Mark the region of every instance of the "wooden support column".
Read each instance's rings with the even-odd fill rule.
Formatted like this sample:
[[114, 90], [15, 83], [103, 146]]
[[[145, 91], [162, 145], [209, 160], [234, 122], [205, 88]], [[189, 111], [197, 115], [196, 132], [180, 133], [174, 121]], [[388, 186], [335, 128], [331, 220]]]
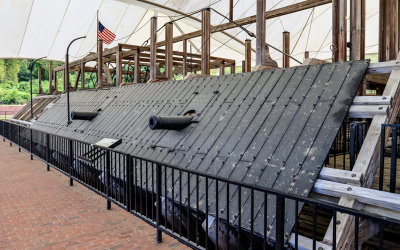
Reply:
[[165, 38], [166, 42], [165, 49], [165, 73], [168, 80], [172, 80], [173, 64], [173, 23], [171, 22], [165, 24]]
[[350, 55], [350, 60], [363, 60], [365, 57], [365, 0], [351, 0], [350, 3], [350, 30], [351, 28], [350, 37], [351, 44]]
[[233, 9], [234, 11], [233, 4], [234, 6], [233, 1], [234, 0], [229, 0], [229, 19], [232, 20], [233, 20]]
[[187, 40], [185, 40], [187, 39], [183, 40], [183, 71], [182, 73], [184, 78], [187, 74], [187, 68], [188, 70], [187, 63]]
[[137, 48], [134, 57], [135, 64], [134, 67], [134, 83], [140, 83], [141, 72], [140, 59], [140, 50], [141, 49]]
[[41, 82], [41, 78], [42, 68], [40, 67], [38, 67], [38, 94], [42, 94], [43, 92], [43, 90]]
[[265, 25], [266, 19], [265, 20], [266, 13], [266, 5], [265, 0], [257, 0], [256, 21], [256, 64], [257, 66], [262, 65], [265, 63], [266, 59], [266, 40], [265, 36], [266, 24]]
[[118, 49], [116, 53], [116, 86], [117, 86], [121, 85], [122, 81], [122, 48], [119, 44], [118, 47]]
[[54, 72], [54, 89], [56, 93], [58, 91], [57, 84], [57, 73], [59, 72], [55, 71]]
[[202, 21], [201, 19], [202, 24], [202, 28], [201, 45], [202, 43], [201, 52], [201, 68], [202, 74], [209, 75], [210, 73], [210, 9], [206, 9], [202, 11]]
[[48, 93], [50, 94], [54, 92], [53, 83], [53, 66], [52, 61], [49, 61], [49, 91]]
[[235, 64], [231, 66], [230, 65], [231, 74], [235, 74], [235, 68], [236, 68]]
[[222, 61], [219, 68], [220, 74], [220, 75], [224, 75], [225, 73], [225, 65], [224, 61]]
[[78, 88], [79, 83], [79, 79], [81, 75], [81, 70], [79, 67], [79, 69], [76, 76], [74, 88], [77, 90]]
[[81, 89], [85, 89], [86, 88], [85, 84], [86, 86], [85, 79], [85, 64], [83, 61], [80, 65], [81, 77]]
[[[283, 52], [287, 54], [290, 54], [290, 32], [284, 31], [283, 34]], [[289, 56], [283, 55], [282, 67], [286, 68], [290, 67], [290, 60]]]
[[347, 6], [347, 0], [332, 0], [332, 34], [333, 56], [333, 62], [339, 62], [346, 61], [347, 41], [347, 26], [346, 22]]
[[339, 0], [339, 56], [339, 61], [342, 62], [347, 60], [347, 22], [346, 18], [347, 12], [347, 0]]
[[379, 61], [387, 61], [396, 59], [399, 48], [399, 2], [395, 0], [380, 0], [379, 27]]
[[156, 79], [157, 71], [156, 57], [157, 55], [157, 17], [153, 16], [151, 19], [150, 41], [150, 80], [152, 80]]
[[245, 67], [243, 72], [251, 72], [251, 55], [252, 51], [251, 44], [251, 40], [247, 39], [245, 41]]
[[309, 51], [305, 51], [304, 58], [307, 59], [309, 58]]
[[244, 59], [242, 62], [242, 73], [245, 73], [246, 71], [246, 63]]
[[98, 42], [98, 54], [97, 75], [97, 87], [99, 88], [103, 87], [103, 81], [104, 83], [103, 76], [103, 42], [104, 41], [100, 40]]

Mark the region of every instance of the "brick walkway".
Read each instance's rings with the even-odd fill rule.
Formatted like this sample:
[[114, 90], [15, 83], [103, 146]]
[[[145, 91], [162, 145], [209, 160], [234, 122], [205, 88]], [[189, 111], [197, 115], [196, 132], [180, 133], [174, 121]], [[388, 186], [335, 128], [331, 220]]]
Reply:
[[183, 249], [187, 247], [163, 233], [163, 243], [158, 246], [155, 242], [155, 228], [113, 204], [110, 211], [106, 211], [106, 200], [83, 186], [75, 182], [73, 187], [69, 187], [69, 178], [55, 170], [46, 171], [46, 165], [38, 159], [30, 160], [29, 154], [25, 152], [19, 153], [16, 144], [9, 148], [9, 142], [0, 141], [0, 249], [19, 249], [24, 248], [35, 249], [39, 248], [102, 249], [115, 249], [119, 248], [128, 249]]

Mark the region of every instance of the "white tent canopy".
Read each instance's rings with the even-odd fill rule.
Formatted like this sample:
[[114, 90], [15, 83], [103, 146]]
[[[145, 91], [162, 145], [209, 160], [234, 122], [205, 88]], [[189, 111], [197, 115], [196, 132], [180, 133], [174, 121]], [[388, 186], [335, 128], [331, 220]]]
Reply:
[[[70, 48], [70, 60], [78, 59], [96, 50], [96, 14], [99, 9], [99, 19], [103, 25], [116, 34], [116, 40], [105, 48], [115, 47], [119, 43], [142, 45], [150, 37], [150, 25], [149, 21], [152, 16], [157, 15], [159, 29], [165, 23], [183, 16], [179, 12], [189, 13], [208, 6], [228, 16], [229, 8], [229, 0], [211, 0], [207, 1], [193, 0], [46, 0], [0, 0], [0, 24], [3, 34], [0, 38], [0, 58], [36, 58], [45, 56], [51, 60], [64, 60], [67, 46], [72, 39], [86, 34], [86, 39], [78, 41]], [[282, 31], [289, 31], [291, 39], [290, 47], [292, 56], [302, 61], [304, 56], [304, 51], [310, 51], [310, 57], [329, 59], [331, 55], [331, 36], [332, 19], [331, 3], [317, 7], [277, 18], [267, 20], [266, 41], [277, 48], [282, 48]], [[224, 57], [236, 60], [238, 66], [244, 58], [244, 46], [231, 37], [235, 37], [243, 41], [247, 39], [252, 39], [255, 48], [255, 40], [240, 28], [235, 28], [227, 31], [231, 36], [220, 32], [212, 34], [211, 47], [212, 56]], [[366, 53], [377, 53], [378, 49], [379, 0], [366, 0]], [[191, 18], [184, 18], [174, 22], [174, 36], [199, 30], [201, 26], [199, 20], [202, 14], [198, 13]], [[234, 19], [255, 15], [256, 11], [256, 0], [234, 0]], [[299, 2], [304, 0], [267, 0], [267, 11]], [[218, 25], [228, 21], [212, 11], [211, 16], [211, 25]], [[194, 53], [200, 53], [201, 38], [190, 39], [190, 44]], [[270, 48], [271, 56], [281, 64], [282, 54]], [[157, 40], [161, 41], [165, 39], [164, 29], [160, 29]], [[174, 44], [174, 50], [182, 50], [182, 42]], [[255, 23], [244, 27], [255, 33]], [[253, 65], [256, 58], [253, 52]], [[291, 60], [292, 65], [296, 65], [295, 61]]]

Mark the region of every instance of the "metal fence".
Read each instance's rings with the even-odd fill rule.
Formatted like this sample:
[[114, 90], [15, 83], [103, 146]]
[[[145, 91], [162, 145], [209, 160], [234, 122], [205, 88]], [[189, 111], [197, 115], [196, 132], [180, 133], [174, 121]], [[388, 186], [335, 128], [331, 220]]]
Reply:
[[[131, 155], [111, 149], [95, 146], [88, 143], [39, 131], [0, 120], [0, 134], [6, 139], [24, 149], [47, 163], [47, 168], [53, 167], [70, 177], [70, 185], [77, 181], [106, 198], [108, 210], [113, 202], [157, 228], [157, 242], [162, 242], [162, 231], [193, 248], [217, 249], [270, 249], [299, 248], [299, 237], [301, 233], [301, 223], [299, 219], [301, 208], [306, 205], [312, 208], [312, 216], [308, 219], [312, 226], [311, 235], [313, 249], [317, 249], [317, 229], [319, 212], [322, 208], [335, 222], [337, 213], [344, 213], [355, 217], [353, 246], [357, 250], [359, 246], [359, 230], [360, 220], [369, 220], [379, 225], [379, 248], [384, 249], [385, 227], [394, 227], [400, 230], [400, 222], [395, 220], [370, 214], [328, 203], [243, 183], [220, 177], [194, 171]], [[333, 223], [332, 248], [336, 250], [336, 223]], [[268, 204], [274, 204], [273, 211], [268, 211]], [[288, 226], [288, 221], [294, 221], [294, 227]]]

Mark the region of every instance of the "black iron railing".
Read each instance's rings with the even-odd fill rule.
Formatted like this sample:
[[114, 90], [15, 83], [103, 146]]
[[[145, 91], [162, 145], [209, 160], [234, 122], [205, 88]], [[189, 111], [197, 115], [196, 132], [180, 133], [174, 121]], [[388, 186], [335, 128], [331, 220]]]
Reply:
[[[32, 129], [0, 120], [0, 131], [2, 136], [47, 163], [47, 169], [53, 167], [70, 177], [70, 185], [77, 181], [106, 198], [108, 210], [113, 202], [157, 228], [157, 241], [161, 242], [163, 232], [194, 248], [218, 249], [268, 249], [299, 248], [299, 237], [304, 231], [300, 222], [301, 208], [306, 205], [312, 208], [312, 214], [307, 223], [312, 225], [310, 239], [314, 250], [321, 239], [317, 237], [318, 214], [322, 208], [335, 222], [337, 213], [344, 213], [355, 217], [353, 245], [356, 250], [359, 246], [359, 220], [369, 220], [379, 225], [379, 247], [383, 249], [385, 226], [400, 228], [399, 221], [366, 213], [336, 205], [232, 180], [170, 165], [106, 148], [94, 146], [88, 143]], [[336, 249], [336, 223], [333, 223], [332, 248]], [[268, 207], [267, 204], [276, 204]]]

